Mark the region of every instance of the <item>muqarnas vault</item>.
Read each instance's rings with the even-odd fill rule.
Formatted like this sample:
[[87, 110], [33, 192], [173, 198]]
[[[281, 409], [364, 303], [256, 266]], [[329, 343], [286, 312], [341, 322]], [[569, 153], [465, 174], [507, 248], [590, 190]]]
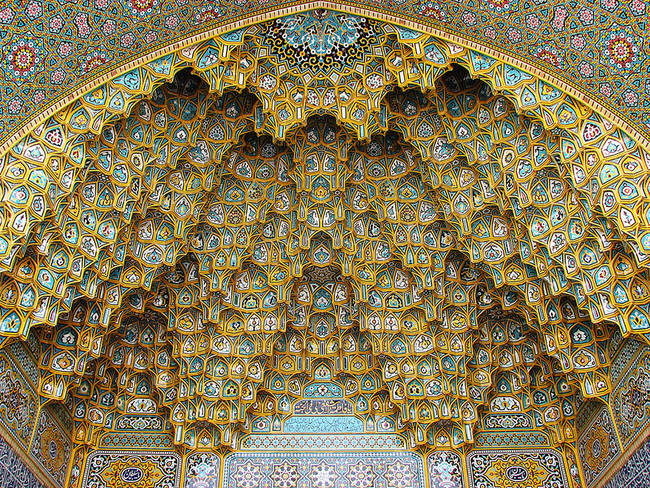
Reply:
[[320, 9], [267, 20], [183, 47], [116, 76], [62, 108], [16, 143], [0, 160], [3, 195], [0, 218], [0, 417], [4, 439], [0, 459], [6, 486], [93, 488], [340, 487], [447, 488], [645, 486], [648, 447], [643, 445], [650, 407], [649, 290], [648, 153], [642, 143], [597, 111], [544, 80], [499, 59], [427, 34], [363, 16]]

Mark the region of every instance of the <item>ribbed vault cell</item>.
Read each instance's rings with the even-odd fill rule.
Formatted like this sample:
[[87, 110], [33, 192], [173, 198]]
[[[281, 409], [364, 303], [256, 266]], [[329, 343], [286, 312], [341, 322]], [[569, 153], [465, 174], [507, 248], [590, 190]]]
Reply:
[[[378, 132], [364, 140], [323, 107], [279, 139], [276, 125], [268, 126], [257, 97], [249, 91], [213, 93], [202, 80], [185, 69], [135, 106], [129, 115], [86, 138], [86, 163], [64, 178], [71, 191], [47, 194], [49, 209], [31, 229], [25, 244], [4, 260], [0, 299], [5, 312], [1, 329], [7, 337], [37, 333], [41, 344], [39, 392], [43, 403], [73, 397], [76, 445], [92, 445], [117, 413], [166, 413], [177, 445], [188, 449], [234, 447], [239, 434], [251, 431], [252, 419], [282, 420], [323, 371], [331, 372], [358, 416], [388, 431], [407, 433], [412, 446], [470, 448], [476, 423], [488, 415], [528, 413], [556, 446], [574, 450], [576, 405], [585, 397], [607, 398], [610, 388], [607, 342], [612, 327], [647, 329], [648, 279], [644, 254], [618, 230], [587, 186], [575, 186], [576, 170], [559, 155], [567, 134], [518, 113], [508, 99], [457, 66], [438, 79], [432, 92], [392, 90], [382, 100], [374, 117]], [[626, 183], [622, 198], [645, 190]], [[595, 154], [584, 154], [585, 169]], [[616, 169], [601, 165], [600, 173]]]

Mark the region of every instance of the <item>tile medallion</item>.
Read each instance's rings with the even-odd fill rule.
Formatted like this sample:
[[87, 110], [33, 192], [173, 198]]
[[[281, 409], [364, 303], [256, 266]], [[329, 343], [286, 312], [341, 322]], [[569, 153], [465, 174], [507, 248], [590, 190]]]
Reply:
[[59, 486], [64, 486], [69, 462], [72, 449], [72, 443], [69, 433], [65, 432], [61, 426], [57, 423], [47, 407], [41, 410], [41, 412], [36, 427], [36, 431], [31, 446], [30, 456], [33, 460], [37, 460], [45, 469], [54, 482]]
[[578, 450], [584, 474], [585, 480], [588, 486], [595, 486], [601, 477], [609, 467], [622, 453], [615, 428], [610, 414], [608, 408], [601, 403], [599, 409], [579, 437]]

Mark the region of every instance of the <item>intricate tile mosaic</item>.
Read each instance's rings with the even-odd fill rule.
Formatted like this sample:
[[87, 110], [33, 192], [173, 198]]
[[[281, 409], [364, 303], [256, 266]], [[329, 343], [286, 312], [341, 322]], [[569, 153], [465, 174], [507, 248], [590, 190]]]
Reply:
[[[160, 406], [167, 407], [174, 438], [191, 449], [230, 445], [245, 424], [283, 422], [293, 399], [313, 388], [333, 388], [347, 398], [358, 418], [347, 417], [346, 432], [411, 430], [416, 443], [454, 449], [473, 440], [479, 410], [498, 415], [534, 414], [553, 443], [572, 442], [577, 387], [586, 398], [610, 392], [606, 318], [625, 330], [646, 331], [645, 270], [623, 252], [622, 235], [645, 239], [629, 208], [645, 209], [644, 197], [630, 188], [644, 184], [644, 175], [624, 179], [610, 162], [624, 159], [636, 169], [645, 161], [639, 147], [612, 125], [540, 80], [497, 60], [419, 33], [340, 13], [322, 11], [269, 22], [199, 44], [121, 76], [79, 101], [19, 153], [35, 162], [23, 184], [17, 152], [8, 161], [12, 231], [0, 235], [12, 267], [4, 286], [24, 305], [4, 310], [0, 327], [4, 335], [24, 335], [41, 323], [57, 327], [39, 327], [39, 394], [60, 401], [74, 388], [75, 441], [93, 446], [115, 415], [157, 414]], [[310, 67], [308, 76], [295, 68], [305, 55], [314, 62], [321, 47], [306, 34], [316, 24], [328, 27], [340, 40], [337, 56]], [[302, 379], [321, 363], [338, 378], [334, 387]], [[186, 71], [142, 100], [148, 89], [180, 67], [192, 65], [211, 87]], [[624, 294], [633, 275], [639, 300], [603, 301], [602, 296]], [[16, 255], [26, 238], [43, 248], [34, 255]], [[342, 419], [322, 418], [316, 432], [343, 425]], [[580, 159], [588, 153], [598, 168], [598, 183]], [[389, 64], [408, 51], [413, 70]], [[129, 111], [129, 115], [106, 126], [97, 137], [86, 133]], [[568, 172], [582, 183], [574, 202]], [[81, 183], [74, 182], [82, 161], [89, 161]], [[628, 215], [622, 220], [595, 217], [606, 205], [606, 215]], [[333, 79], [351, 91], [336, 95]], [[247, 84], [254, 94], [227, 91]], [[78, 380], [92, 357], [93, 372]], [[386, 93], [396, 83], [412, 90]], [[602, 198], [592, 200], [596, 184], [601, 184]], [[211, 425], [208, 437], [203, 435], [202, 421]], [[453, 62], [463, 67], [442, 75]], [[267, 136], [290, 137], [289, 145]], [[612, 246], [601, 253], [603, 235]], [[494, 85], [470, 79], [482, 75]], [[532, 118], [516, 114], [523, 107]]]
[[176, 488], [180, 487], [181, 465], [181, 457], [173, 452], [130, 452], [106, 450], [95, 450], [88, 455], [83, 481], [81, 486], [97, 488]]
[[439, 451], [430, 454], [427, 458], [427, 474], [429, 481], [429, 488], [463, 488], [465, 485], [463, 480], [464, 476], [463, 463], [459, 454], [452, 452]]
[[475, 446], [483, 448], [490, 448], [514, 446], [549, 446], [551, 442], [548, 435], [543, 432], [535, 431], [513, 431], [509, 432], [479, 432], [476, 436]]
[[0, 356], [0, 420], [6, 426], [6, 430], [23, 448], [27, 449], [36, 420], [37, 404], [36, 399], [19, 374], [15, 370], [10, 359]]
[[600, 478], [610, 466], [622, 453], [618, 438], [611, 416], [607, 407], [601, 404], [600, 408], [596, 413], [579, 438], [578, 447], [578, 451], [585, 480], [588, 486], [595, 486]]
[[624, 450], [639, 435], [643, 433], [650, 420], [650, 351], [645, 350], [630, 363], [625, 374], [621, 379], [614, 392], [611, 400], [615, 423], [619, 431]]
[[415, 453], [355, 453], [234, 453], [225, 457], [223, 488], [258, 488], [269, 486], [281, 488], [293, 488], [307, 486], [318, 488], [368, 488], [381, 487], [406, 488], [425, 488], [423, 459]]
[[[63, 487], [73, 444], [68, 429], [69, 413], [64, 404], [43, 406], [39, 415], [35, 384], [31, 382], [30, 372], [37, 371], [35, 361], [26, 344], [16, 343], [0, 352], [0, 421], [1, 435], [11, 439], [19, 449], [15, 451], [7, 446], [7, 458], [13, 463], [13, 457], [18, 456], [40, 466], [52, 487]], [[16, 470], [16, 477], [29, 486], [30, 480], [21, 470]], [[7, 487], [15, 479], [7, 475]], [[28, 449], [31, 441], [31, 450]]]
[[632, 359], [635, 358], [638, 352], [643, 349], [644, 344], [632, 337], [630, 337], [623, 342], [619, 350], [616, 351], [616, 356], [612, 355], [613, 358], [611, 372], [611, 376], [613, 385], [617, 386], [620, 379], [624, 378], [629, 369], [629, 364]]
[[174, 445], [172, 436], [167, 433], [157, 433], [153, 432], [149, 433], [135, 432], [109, 432], [101, 436], [97, 447], [123, 449], [127, 448], [142, 449], [171, 449]]
[[[272, 16], [273, 11], [300, 3], [284, 0], [237, 0], [233, 2], [186, 2], [150, 0], [144, 2], [109, 0], [96, 0], [84, 6], [52, 0], [12, 0], [3, 4], [0, 10], [0, 47], [2, 51], [2, 92], [0, 96], [0, 134], [6, 135], [30, 116], [97, 76], [141, 55], [216, 26], [226, 25], [234, 20], [257, 14]], [[584, 1], [569, 3], [558, 0], [547, 2], [442, 2], [438, 0], [357, 2], [348, 0], [335, 3], [341, 8], [345, 5], [398, 16], [422, 24], [434, 27], [524, 61], [557, 78], [622, 115], [633, 124], [641, 125], [649, 123], [648, 109], [650, 88], [643, 77], [648, 65], [648, 45], [642, 28], [650, 15], [646, 0], [630, 2], [607, 1], [596, 5]], [[335, 45], [350, 45], [355, 37], [337, 36]], [[291, 32], [288, 37], [295, 43], [299, 36]]]
[[242, 438], [239, 447], [243, 450], [280, 450], [284, 449], [295, 450], [314, 450], [318, 451], [339, 450], [385, 450], [404, 449], [408, 446], [405, 438], [399, 435], [383, 434], [335, 435], [331, 434], [327, 435], [311, 434], [298, 435], [268, 434], [249, 434]]
[[533, 449], [521, 450], [509, 449], [507, 450], [478, 450], [470, 452], [467, 457], [467, 462], [469, 481], [469, 487], [479, 486], [483, 488], [519, 488], [523, 487], [536, 488], [559, 487], [569, 486], [561, 453], [557, 451], [548, 449]]
[[[429, 485], [463, 485], [458, 453], [479, 447], [467, 456], [472, 485], [517, 487], [568, 483], [560, 452], [540, 445], [563, 449], [576, 487], [578, 451], [590, 484], [596, 483], [621, 449], [611, 443], [614, 424], [599, 413], [588, 426], [589, 408], [575, 412], [581, 399], [612, 398], [615, 422], [625, 424], [625, 447], [647, 425], [645, 365], [627, 335], [650, 335], [650, 201], [647, 196], [650, 155], [625, 132], [575, 98], [513, 64], [445, 40], [371, 18], [323, 9], [271, 19], [167, 52], [109, 80], [48, 119], [0, 158], [0, 342], [0, 413], [5, 426], [60, 486], [72, 453], [76, 486], [172, 487], [179, 482], [181, 459], [171, 448], [187, 453], [186, 482], [196, 487], [230, 485], [425, 486], [422, 458], [399, 448], [419, 446], [430, 455]], [[49, 71], [41, 65], [52, 46], [35, 35], [15, 44], [16, 14], [13, 3], [0, 12], [0, 45], [3, 67], [27, 94]], [[626, 24], [609, 24], [610, 30], [589, 35], [602, 54], [603, 70], [616, 70], [626, 80], [647, 63], [644, 38]], [[81, 79], [122, 56], [118, 49], [74, 54]], [[537, 47], [533, 57], [566, 73], [574, 63], [559, 46]], [[151, 18], [171, 7], [155, 0], [148, 5], [122, 4], [126, 16]], [[100, 18], [74, 16], [78, 7], [66, 4], [79, 32], [94, 36]], [[216, 455], [239, 444], [249, 451], [227, 457], [225, 479], [220, 481]], [[516, 3], [489, 8], [510, 19], [519, 11]], [[381, 453], [325, 454], [325, 450], [384, 449]], [[39, 0], [30, 0], [23, 10], [38, 14]], [[554, 10], [559, 27], [570, 10]], [[633, 367], [612, 366], [611, 355]], [[217, 3], [199, 15], [216, 16]], [[37, 417], [36, 404], [52, 404]], [[89, 450], [85, 473], [78, 467]], [[448, 16], [452, 3], [437, 8]]]
[[39, 459], [58, 486], [64, 486], [66, 481], [66, 476], [72, 448], [72, 442], [69, 436], [57, 423], [48, 409], [42, 409], [36, 426], [35, 437], [31, 447], [30, 456], [31, 459]]
[[640, 447], [608, 482], [603, 488], [642, 487], [650, 486], [650, 441], [647, 441]]
[[38, 480], [30, 470], [23, 462], [18, 454], [0, 437], [0, 485], [4, 488], [46, 488]]
[[219, 455], [212, 453], [198, 452], [187, 457], [185, 461], [185, 476], [183, 488], [220, 488], [219, 480], [221, 469], [221, 459]]

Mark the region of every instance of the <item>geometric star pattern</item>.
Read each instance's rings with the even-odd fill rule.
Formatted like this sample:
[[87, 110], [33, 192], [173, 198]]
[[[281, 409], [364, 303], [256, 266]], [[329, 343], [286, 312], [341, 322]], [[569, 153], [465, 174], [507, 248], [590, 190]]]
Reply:
[[623, 131], [567, 94], [505, 63], [430, 36], [348, 14], [320, 10], [271, 21], [190, 46], [112, 80], [52, 117], [0, 160], [3, 199], [0, 216], [0, 333], [6, 343], [35, 333], [40, 343], [40, 404], [72, 398], [76, 446], [92, 446], [114, 414], [164, 412], [173, 427], [175, 444], [186, 449], [232, 447], [238, 434], [250, 431], [253, 416], [284, 415], [325, 370], [332, 373], [358, 416], [388, 422], [419, 446], [460, 449], [474, 443], [474, 427], [484, 415], [527, 411], [550, 436], [554, 446], [576, 450], [575, 410], [581, 398], [607, 398], [611, 390], [608, 342], [612, 329], [644, 337], [650, 330], [649, 255], [648, 154]]

